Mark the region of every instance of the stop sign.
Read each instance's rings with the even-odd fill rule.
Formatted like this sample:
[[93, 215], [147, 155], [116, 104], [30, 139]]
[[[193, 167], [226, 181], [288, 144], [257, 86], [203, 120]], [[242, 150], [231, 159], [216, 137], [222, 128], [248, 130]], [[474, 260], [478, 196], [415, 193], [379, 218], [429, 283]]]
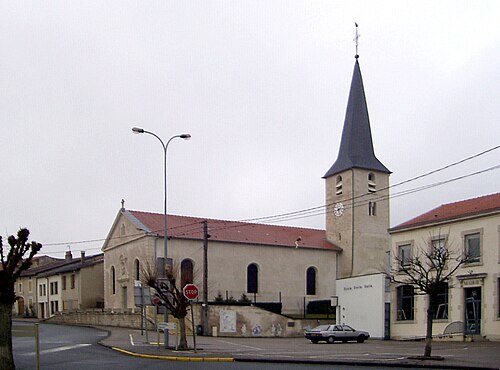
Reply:
[[191, 300], [198, 298], [199, 292], [199, 291], [197, 286], [193, 284], [187, 284], [183, 289], [183, 293], [186, 299]]

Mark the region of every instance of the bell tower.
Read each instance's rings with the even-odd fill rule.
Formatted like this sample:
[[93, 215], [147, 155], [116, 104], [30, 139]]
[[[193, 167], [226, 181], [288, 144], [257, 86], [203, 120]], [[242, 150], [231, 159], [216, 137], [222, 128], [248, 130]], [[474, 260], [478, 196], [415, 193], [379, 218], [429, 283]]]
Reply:
[[389, 245], [389, 178], [390, 172], [375, 156], [362, 78], [357, 53], [356, 57], [338, 156], [334, 163], [324, 176], [326, 191], [326, 239], [343, 249], [339, 256], [338, 277], [345, 278], [385, 271], [385, 253]]

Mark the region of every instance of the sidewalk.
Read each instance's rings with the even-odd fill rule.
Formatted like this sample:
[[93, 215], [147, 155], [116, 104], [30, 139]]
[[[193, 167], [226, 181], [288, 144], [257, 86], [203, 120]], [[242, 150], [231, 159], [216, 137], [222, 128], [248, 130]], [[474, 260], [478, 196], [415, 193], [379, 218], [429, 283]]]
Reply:
[[[443, 358], [441, 360], [419, 360], [410, 358], [422, 355], [424, 347], [424, 342], [370, 340], [364, 343], [313, 344], [303, 338], [242, 338], [210, 337], [196, 336], [197, 351], [178, 351], [164, 348], [163, 342], [158, 347], [156, 332], [148, 332], [148, 342], [145, 335], [141, 335], [141, 330], [112, 327], [97, 327], [109, 332], [109, 336], [100, 342], [102, 345], [127, 354], [148, 358], [160, 358], [173, 361], [236, 361], [259, 362], [311, 363], [334, 364], [361, 364], [375, 366], [398, 367], [422, 367], [448, 369], [500, 369], [500, 342], [434, 342], [432, 355]], [[176, 339], [175, 335], [170, 335], [170, 345], [174, 344]], [[187, 342], [193, 347], [193, 338], [189, 337]], [[163, 332], [159, 340], [163, 341]]]

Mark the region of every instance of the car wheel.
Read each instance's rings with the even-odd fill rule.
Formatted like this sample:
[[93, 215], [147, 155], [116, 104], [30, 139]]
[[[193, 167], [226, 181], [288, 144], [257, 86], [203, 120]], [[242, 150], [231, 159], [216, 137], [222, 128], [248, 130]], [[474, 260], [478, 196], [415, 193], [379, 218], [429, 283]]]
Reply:
[[335, 339], [332, 335], [331, 337], [328, 337], [327, 342], [328, 343], [334, 343]]
[[365, 340], [365, 336], [361, 335], [357, 338], [357, 342], [359, 343], [363, 343]]

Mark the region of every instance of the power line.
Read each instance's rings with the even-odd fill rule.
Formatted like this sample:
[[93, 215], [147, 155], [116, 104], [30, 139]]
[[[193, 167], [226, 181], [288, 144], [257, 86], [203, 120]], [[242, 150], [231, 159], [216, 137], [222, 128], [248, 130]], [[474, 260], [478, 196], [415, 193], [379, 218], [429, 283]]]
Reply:
[[[333, 203], [323, 205], [290, 212], [267, 216], [244, 219], [237, 221], [211, 220], [211, 223], [218, 223], [222, 224], [230, 222], [230, 226], [222, 226], [218, 228], [211, 228], [212, 231], [226, 229], [224, 228], [242, 227], [251, 222], [256, 223], [260, 222], [265, 224], [278, 222], [282, 222], [323, 215], [335, 204]], [[500, 168], [500, 164], [489, 168], [447, 180], [406, 190], [387, 196], [383, 195], [374, 200], [385, 200], [402, 196], [431, 188]], [[386, 187], [378, 190], [378, 192], [384, 191], [431, 175], [476, 158], [500, 148], [500, 144], [481, 152], [428, 172]], [[360, 201], [356, 201], [372, 193], [368, 192], [348, 199], [339, 200], [346, 203], [345, 208], [352, 208], [368, 204], [368, 200]], [[168, 228], [168, 231], [184, 228], [191, 226], [198, 225], [179, 234], [183, 236], [192, 235], [196, 232], [201, 232], [199, 227], [200, 221], [195, 222]], [[51, 243], [44, 244], [44, 246], [53, 246], [83, 244], [104, 241], [108, 239], [106, 238], [67, 242]], [[137, 232], [139, 233], [126, 235], [128, 237], [143, 236], [145, 232]], [[149, 233], [157, 233], [164, 229], [153, 230]], [[121, 238], [123, 236], [116, 236], [109, 240]]]

